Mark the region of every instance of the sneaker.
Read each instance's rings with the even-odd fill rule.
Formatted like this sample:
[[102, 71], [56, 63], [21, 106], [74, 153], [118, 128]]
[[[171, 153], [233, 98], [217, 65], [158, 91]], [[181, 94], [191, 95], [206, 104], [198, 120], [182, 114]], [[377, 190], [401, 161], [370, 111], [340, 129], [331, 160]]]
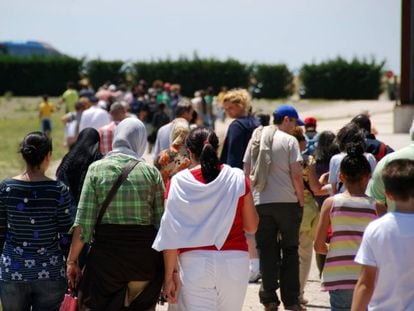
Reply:
[[260, 270], [256, 270], [258, 271], [250, 271], [249, 282], [250, 283], [257, 283], [260, 278], [261, 280], [261, 275]]
[[307, 309], [307, 308], [300, 304], [296, 304], [291, 306], [287, 306], [286, 305], [285, 310], [300, 311], [306, 311]]
[[264, 310], [267, 311], [278, 311], [278, 303], [274, 302], [273, 302], [265, 304], [264, 305]]

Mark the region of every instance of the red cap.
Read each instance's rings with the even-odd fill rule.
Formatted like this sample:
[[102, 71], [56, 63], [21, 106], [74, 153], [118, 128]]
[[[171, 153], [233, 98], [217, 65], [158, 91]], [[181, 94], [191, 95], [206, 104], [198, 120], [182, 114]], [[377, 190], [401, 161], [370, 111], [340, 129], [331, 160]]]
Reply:
[[304, 119], [304, 122], [305, 126], [311, 126], [315, 127], [317, 126], [317, 122], [316, 118], [312, 117], [308, 117]]

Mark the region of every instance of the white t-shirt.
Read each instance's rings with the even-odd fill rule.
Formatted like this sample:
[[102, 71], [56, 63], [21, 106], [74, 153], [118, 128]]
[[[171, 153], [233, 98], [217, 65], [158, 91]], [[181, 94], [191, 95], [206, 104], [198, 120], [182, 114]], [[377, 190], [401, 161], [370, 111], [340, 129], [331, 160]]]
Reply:
[[365, 230], [361, 246], [354, 260], [360, 264], [377, 267], [377, 279], [373, 295], [367, 310], [414, 310], [414, 214], [391, 212], [370, 223]]
[[[298, 143], [296, 138], [280, 130], [277, 130], [273, 138], [272, 149], [272, 157], [266, 184], [265, 188], [260, 192], [253, 191], [254, 205], [270, 203], [293, 203], [298, 202], [291, 175], [290, 165], [302, 161], [302, 158]], [[249, 150], [246, 150], [243, 162], [246, 163], [251, 163], [251, 155]]]
[[89, 108], [82, 113], [82, 115], [79, 126], [79, 132], [83, 130], [84, 128], [91, 127], [96, 129], [97, 130], [102, 127], [110, 123], [112, 120], [108, 112], [105, 110], [96, 105], [94, 105]]
[[[340, 165], [343, 159], [346, 155], [346, 153], [341, 152], [341, 153], [334, 155], [331, 159], [329, 165], [329, 174], [328, 183], [331, 184], [336, 184], [338, 185], [340, 181], [339, 178], [340, 169]], [[376, 161], [375, 157], [370, 153], [364, 153], [364, 155], [367, 159], [371, 167], [371, 173], [373, 173], [377, 162]], [[339, 192], [343, 192], [344, 191], [344, 187], [341, 188], [343, 189], [337, 189], [338, 193]]]

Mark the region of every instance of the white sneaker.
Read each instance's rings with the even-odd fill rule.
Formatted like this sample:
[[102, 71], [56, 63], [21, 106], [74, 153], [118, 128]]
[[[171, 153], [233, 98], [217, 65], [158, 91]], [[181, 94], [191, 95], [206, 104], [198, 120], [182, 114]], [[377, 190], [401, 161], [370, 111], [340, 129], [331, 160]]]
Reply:
[[260, 270], [258, 270], [254, 271], [250, 270], [249, 283], [257, 283], [260, 278], [261, 280], [261, 275]]

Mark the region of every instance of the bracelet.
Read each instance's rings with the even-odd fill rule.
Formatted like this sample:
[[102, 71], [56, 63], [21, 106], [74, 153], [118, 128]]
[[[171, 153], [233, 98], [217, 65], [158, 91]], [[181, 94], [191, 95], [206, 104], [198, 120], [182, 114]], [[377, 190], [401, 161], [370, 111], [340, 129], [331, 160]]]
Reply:
[[66, 266], [75, 265], [77, 265], [77, 261], [73, 260], [69, 260], [66, 262]]

